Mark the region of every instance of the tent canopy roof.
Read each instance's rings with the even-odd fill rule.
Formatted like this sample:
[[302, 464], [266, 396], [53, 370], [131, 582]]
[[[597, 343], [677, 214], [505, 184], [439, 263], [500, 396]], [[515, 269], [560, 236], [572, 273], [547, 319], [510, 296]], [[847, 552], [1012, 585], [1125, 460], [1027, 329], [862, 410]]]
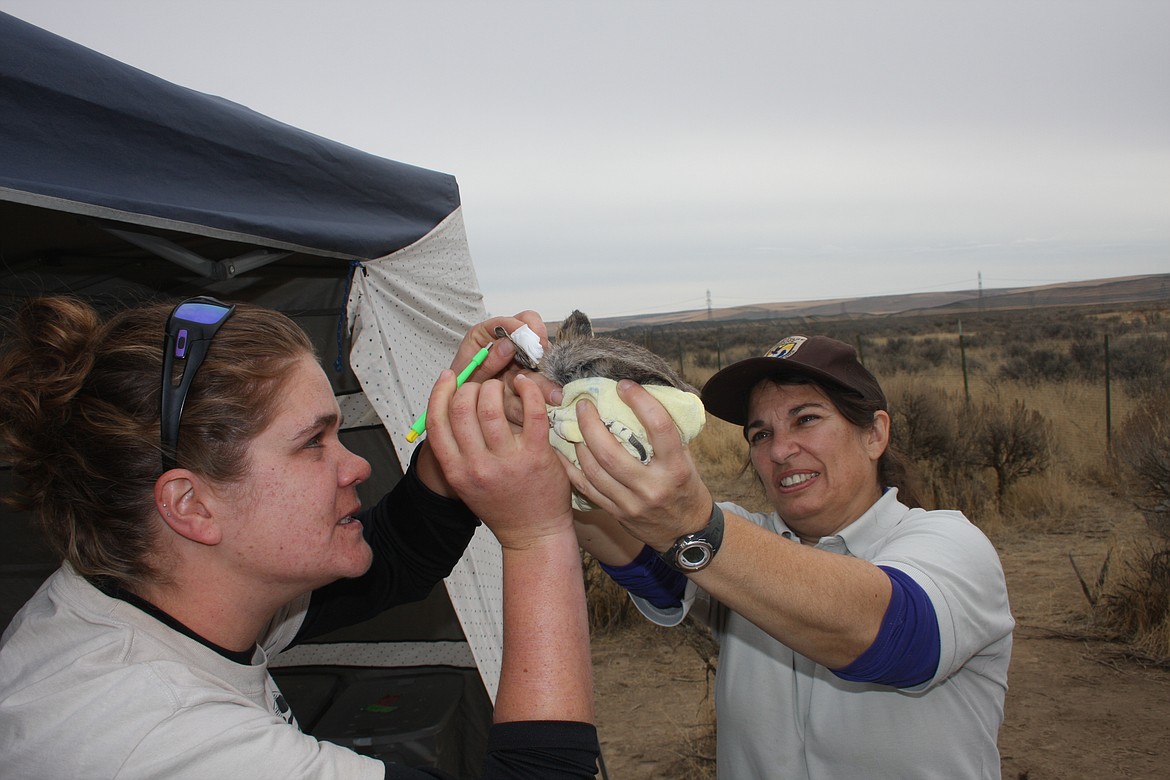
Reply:
[[[238, 244], [343, 259], [370, 259], [387, 255], [424, 237], [459, 205], [458, 187], [452, 176], [380, 158], [279, 122], [232, 102], [173, 84], [0, 12], [0, 155], [0, 201], [86, 217], [134, 230], [178, 237], [197, 236]], [[47, 247], [12, 244], [7, 237], [2, 248], [8, 261]], [[3, 215], [34, 219], [33, 212], [5, 205]], [[55, 238], [67, 245], [79, 236], [67, 226]], [[220, 255], [229, 257], [235, 248], [219, 248]], [[44, 236], [40, 231], [24, 231], [24, 237]]]

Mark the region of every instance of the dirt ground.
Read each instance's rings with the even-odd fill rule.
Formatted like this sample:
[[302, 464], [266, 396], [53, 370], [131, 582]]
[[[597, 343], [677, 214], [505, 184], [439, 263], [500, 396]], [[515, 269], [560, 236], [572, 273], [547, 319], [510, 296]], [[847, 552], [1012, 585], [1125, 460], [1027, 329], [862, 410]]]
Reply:
[[[1071, 552], [1086, 578], [1094, 578], [1108, 550], [1122, 535], [1140, 533], [1140, 519], [1114, 519], [1123, 526], [1109, 531], [994, 535], [1008, 581], [1016, 627], [1003, 726], [999, 740], [1004, 780], [1067, 780], [1071, 778], [1170, 778], [1170, 670], [1141, 660], [1120, 645], [1097, 640], [1086, 622], [1086, 601], [1068, 557]], [[599, 729], [606, 775], [611, 780], [714, 777], [710, 684], [706, 664], [681, 631], [652, 627], [642, 621], [593, 640]]]

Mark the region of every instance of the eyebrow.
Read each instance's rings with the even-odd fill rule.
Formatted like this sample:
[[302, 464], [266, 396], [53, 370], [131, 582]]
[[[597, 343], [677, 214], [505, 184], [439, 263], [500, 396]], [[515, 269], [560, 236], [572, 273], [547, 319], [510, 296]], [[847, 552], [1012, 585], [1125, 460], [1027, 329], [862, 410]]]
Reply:
[[334, 425], [340, 425], [340, 418], [338, 414], [330, 412], [319, 416], [290, 437], [290, 441], [298, 441], [320, 430], [332, 427]]
[[[788, 410], [786, 416], [790, 418], [798, 416], [802, 413], [810, 408], [824, 409], [829, 408], [828, 404], [820, 401], [812, 401], [800, 404]], [[765, 423], [762, 419], [757, 418], [744, 425], [744, 432], [754, 427], [764, 427]]]
[[819, 401], [814, 401], [801, 404], [789, 410], [788, 415], [790, 417], [797, 416], [811, 407], [816, 408], [823, 409], [828, 407], [828, 405]]

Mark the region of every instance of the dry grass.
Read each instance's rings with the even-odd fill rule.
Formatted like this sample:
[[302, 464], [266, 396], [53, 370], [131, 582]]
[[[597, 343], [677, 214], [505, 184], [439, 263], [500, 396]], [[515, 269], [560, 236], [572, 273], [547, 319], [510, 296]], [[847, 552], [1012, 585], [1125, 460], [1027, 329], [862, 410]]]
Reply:
[[1080, 481], [1056, 470], [1051, 470], [1022, 479], [1012, 490], [1006, 510], [1006, 518], [998, 518], [1002, 524], [1012, 527], [1026, 526], [1027, 531], [1045, 533], [1055, 532], [1078, 533], [1089, 531], [1097, 522], [1088, 510], [1092, 502], [1093, 489]]
[[1113, 551], [1111, 565], [1100, 570], [1104, 575], [1099, 581], [1097, 601], [1091, 607], [1091, 615], [1095, 623], [1144, 657], [1163, 664], [1170, 663], [1170, 549], [1165, 540], [1155, 537], [1135, 539]]
[[589, 553], [582, 552], [582, 559], [588, 615], [591, 634], [596, 636], [605, 634], [626, 625], [636, 618], [641, 620], [626, 591], [604, 572], [596, 560]]
[[669, 767], [664, 768], [661, 776], [669, 778], [686, 778], [690, 780], [712, 780], [716, 775], [716, 745], [715, 716], [713, 696], [708, 696], [701, 703], [702, 711], [698, 720], [698, 725], [684, 729], [684, 743], [678, 755], [678, 759]]
[[747, 446], [739, 427], [708, 415], [706, 424], [701, 432], [690, 444], [690, 449], [697, 465], [705, 479], [726, 480], [736, 480], [742, 472], [747, 461]]

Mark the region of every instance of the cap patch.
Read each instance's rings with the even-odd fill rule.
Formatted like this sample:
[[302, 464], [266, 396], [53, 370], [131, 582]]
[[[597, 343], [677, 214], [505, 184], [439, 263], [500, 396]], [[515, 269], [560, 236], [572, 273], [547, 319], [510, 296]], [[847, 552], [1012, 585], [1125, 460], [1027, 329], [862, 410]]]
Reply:
[[807, 337], [803, 336], [793, 336], [784, 339], [776, 344], [764, 354], [764, 357], [771, 358], [788, 358], [797, 352], [801, 346], [807, 341]]

